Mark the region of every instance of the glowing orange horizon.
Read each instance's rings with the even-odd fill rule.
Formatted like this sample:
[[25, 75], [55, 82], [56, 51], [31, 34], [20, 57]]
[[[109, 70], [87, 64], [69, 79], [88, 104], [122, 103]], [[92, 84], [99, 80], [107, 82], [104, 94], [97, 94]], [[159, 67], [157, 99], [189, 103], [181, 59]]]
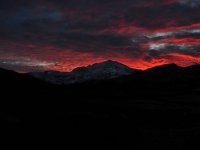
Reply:
[[[178, 66], [185, 67], [193, 65], [196, 63], [200, 63], [200, 57], [196, 57], [183, 54], [173, 53], [165, 55], [162, 56], [162, 57], [155, 59], [157, 58], [152, 58], [151, 60], [147, 61], [146, 61], [143, 59], [134, 59], [136, 60], [128, 59], [119, 59], [121, 58], [112, 59], [110, 60], [116, 61], [125, 65], [126, 65], [131, 68], [135, 69], [144, 70], [158, 66], [164, 65], [167, 64], [177, 64]], [[66, 63], [63, 63], [63, 62], [54, 66], [50, 66], [45, 69], [48, 70], [55, 70], [63, 72], [69, 72], [78, 67], [82, 67], [90, 65], [97, 63], [99, 63], [109, 60], [107, 59], [101, 59], [103, 60], [95, 61], [90, 61], [86, 62], [78, 63], [80, 65], [70, 65]]]

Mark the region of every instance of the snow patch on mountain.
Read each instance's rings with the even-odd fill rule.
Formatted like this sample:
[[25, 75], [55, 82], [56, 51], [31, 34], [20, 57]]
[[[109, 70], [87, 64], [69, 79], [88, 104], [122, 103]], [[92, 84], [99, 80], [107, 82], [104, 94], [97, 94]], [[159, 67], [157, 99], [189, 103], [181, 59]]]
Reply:
[[97, 80], [104, 80], [121, 77], [122, 76], [130, 75], [138, 71], [138, 70], [130, 68], [127, 66], [118, 62], [109, 60], [101, 63], [98, 63], [84, 67], [79, 67], [69, 72], [50, 71], [35, 73], [31, 73], [31, 75], [37, 78], [39, 78], [48, 82], [50, 82], [56, 84], [69, 84], [80, 83], [88, 81]]

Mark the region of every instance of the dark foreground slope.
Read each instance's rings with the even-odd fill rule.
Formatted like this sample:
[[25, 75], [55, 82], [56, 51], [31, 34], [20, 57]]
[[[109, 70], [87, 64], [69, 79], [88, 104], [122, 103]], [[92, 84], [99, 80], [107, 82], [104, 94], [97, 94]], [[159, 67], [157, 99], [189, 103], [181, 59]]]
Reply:
[[7, 149], [68, 149], [135, 149], [156, 149], [169, 150], [173, 149], [177, 150], [182, 149], [199, 149], [200, 131], [200, 66], [194, 66], [186, 68], [181, 68], [175, 65], [167, 65], [154, 68], [133, 75], [110, 80], [100, 81], [93, 81], [75, 85], [61, 86], [49, 84], [25, 74], [23, 75], [10, 71], [4, 70], [0, 70], [1, 102], [2, 110], [0, 114], [0, 122], [5, 133], [6, 134], [2, 134], [4, 138], [3, 145], [6, 145]]

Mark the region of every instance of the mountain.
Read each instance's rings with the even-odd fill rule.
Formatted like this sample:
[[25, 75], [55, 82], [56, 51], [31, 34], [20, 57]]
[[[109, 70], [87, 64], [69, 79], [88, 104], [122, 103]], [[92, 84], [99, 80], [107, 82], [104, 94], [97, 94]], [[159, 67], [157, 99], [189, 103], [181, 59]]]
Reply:
[[[86, 82], [77, 84], [63, 85], [50, 84], [42, 79], [33, 77], [29, 74], [22, 74], [0, 68], [0, 79], [1, 97], [0, 106], [2, 106], [0, 113], [0, 124], [5, 133], [1, 135], [7, 142], [2, 142], [9, 149], [36, 149], [41, 146], [44, 149], [60, 149], [72, 147], [72, 149], [90, 148], [93, 149], [124, 149], [150, 149], [159, 150], [164, 148], [164, 150], [174, 149], [199, 149], [200, 131], [200, 65], [197, 65], [183, 68], [172, 64], [152, 68], [144, 71], [137, 71], [128, 75], [95, 82]], [[105, 70], [97, 71], [96, 68], [104, 68], [109, 65], [113, 69], [113, 62], [106, 62], [72, 70], [73, 73], [83, 74], [89, 72], [100, 73]], [[53, 76], [53, 80], [59, 77], [63, 78], [63, 73], [55, 71], [48, 71], [44, 76], [45, 79], [47, 75]], [[122, 65], [115, 63], [117, 67], [126, 68]]]
[[18, 73], [14, 71], [9, 70], [0, 68], [0, 82], [1, 86], [5, 88], [5, 87], [10, 86], [9, 88], [12, 88], [16, 86], [20, 86], [18, 85], [21, 84], [21, 86], [28, 86], [28, 85], [33, 83], [36, 84], [47, 84], [41, 80], [35, 79], [37, 78], [30, 76], [32, 75], [26, 74], [24, 74]]
[[82, 83], [88, 81], [106, 80], [116, 78], [123, 76], [127, 76], [135, 73], [139, 71], [139, 70], [129, 68], [128, 66], [122, 64], [115, 61], [107, 60], [109, 61], [101, 62], [103, 63], [98, 63], [84, 67], [79, 67], [75, 69], [70, 72], [66, 72], [50, 71], [35, 73], [31, 73], [31, 75], [37, 78], [56, 84], [67, 84]]

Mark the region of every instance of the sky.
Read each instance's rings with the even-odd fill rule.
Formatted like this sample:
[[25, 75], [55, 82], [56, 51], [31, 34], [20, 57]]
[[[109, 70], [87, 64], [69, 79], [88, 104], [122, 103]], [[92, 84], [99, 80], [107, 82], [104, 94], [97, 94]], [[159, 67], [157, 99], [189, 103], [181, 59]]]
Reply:
[[84, 66], [108, 60], [112, 60], [117, 61], [137, 69], [145, 69], [164, 64], [175, 63], [181, 66], [187, 66], [200, 63], [200, 0], [27, 0], [0, 0], [0, 67], [22, 72], [42, 71], [47, 70], [70, 71], [75, 68], [80, 66]]

